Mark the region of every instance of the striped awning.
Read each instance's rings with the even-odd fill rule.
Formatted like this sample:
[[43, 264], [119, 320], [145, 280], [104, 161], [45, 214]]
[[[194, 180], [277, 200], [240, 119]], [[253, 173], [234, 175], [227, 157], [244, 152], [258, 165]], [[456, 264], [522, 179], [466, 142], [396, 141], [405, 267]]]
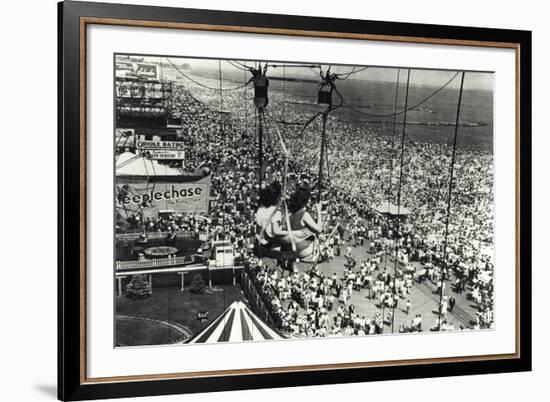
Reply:
[[228, 342], [254, 341], [263, 340], [282, 339], [282, 336], [272, 329], [258, 317], [241, 301], [235, 301], [218, 317], [209, 325], [190, 339], [187, 343], [205, 343]]

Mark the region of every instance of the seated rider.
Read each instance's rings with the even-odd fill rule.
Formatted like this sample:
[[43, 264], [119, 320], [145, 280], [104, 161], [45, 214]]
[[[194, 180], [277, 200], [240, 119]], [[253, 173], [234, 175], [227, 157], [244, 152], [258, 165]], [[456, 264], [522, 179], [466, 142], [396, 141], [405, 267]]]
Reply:
[[278, 202], [281, 195], [281, 185], [277, 182], [273, 182], [268, 186], [259, 190], [259, 207], [255, 215], [255, 230], [256, 240], [259, 244], [262, 247], [269, 250], [277, 247], [277, 236], [274, 232], [274, 223], [279, 222], [282, 218], [282, 214], [278, 207]]
[[[317, 203], [317, 220], [314, 220], [312, 216], [306, 211], [306, 207], [311, 195], [311, 189], [304, 187], [300, 187], [293, 192], [290, 197], [288, 203], [289, 217], [289, 221], [292, 239], [295, 243], [295, 253], [290, 253], [296, 258], [301, 259], [310, 256], [313, 252], [315, 235], [322, 232], [322, 218], [321, 203]], [[283, 253], [292, 251], [292, 245], [289, 236], [286, 236], [282, 242], [281, 250]], [[278, 228], [275, 223], [275, 233]]]

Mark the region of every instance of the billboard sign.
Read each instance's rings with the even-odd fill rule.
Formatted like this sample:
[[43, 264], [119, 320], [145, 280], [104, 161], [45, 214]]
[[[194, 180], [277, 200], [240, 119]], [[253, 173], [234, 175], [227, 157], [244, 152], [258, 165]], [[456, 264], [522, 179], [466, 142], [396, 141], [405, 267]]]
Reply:
[[149, 216], [155, 216], [159, 210], [172, 210], [176, 212], [197, 213], [208, 213], [210, 184], [193, 182], [187, 183], [179, 183], [171, 182], [151, 184], [152, 183], [145, 183], [130, 183], [117, 186], [118, 200], [122, 207], [129, 210], [136, 210], [143, 208], [144, 215]]
[[160, 150], [152, 149], [146, 151], [147, 156], [151, 159], [158, 160], [185, 160], [185, 151], [181, 150]]
[[138, 149], [143, 150], [177, 150], [184, 151], [184, 143], [180, 141], [165, 141], [143, 140], [138, 140], [136, 145]]
[[128, 60], [117, 60], [116, 63], [116, 76], [119, 77], [136, 78], [140, 78], [152, 80], [158, 80], [158, 65], [150, 63], [140, 62], [136, 62]]

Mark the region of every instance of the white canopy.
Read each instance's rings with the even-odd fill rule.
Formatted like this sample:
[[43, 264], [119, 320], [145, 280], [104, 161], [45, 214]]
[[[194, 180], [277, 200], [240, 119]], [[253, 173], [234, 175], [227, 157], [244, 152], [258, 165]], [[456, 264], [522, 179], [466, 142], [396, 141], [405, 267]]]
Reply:
[[380, 214], [399, 215], [406, 215], [410, 214], [410, 210], [407, 208], [403, 206], [398, 206], [392, 203], [390, 203], [384, 202], [373, 208]]
[[187, 343], [206, 343], [229, 342], [252, 341], [263, 340], [282, 339], [282, 336], [272, 329], [259, 318], [241, 301], [235, 301], [217, 318], [213, 322], [200, 332], [191, 338]]
[[142, 155], [129, 152], [124, 152], [116, 157], [116, 176], [142, 176], [146, 177], [157, 176], [181, 176], [182, 173], [177, 169], [164, 165], [159, 164], [156, 160], [147, 159]]

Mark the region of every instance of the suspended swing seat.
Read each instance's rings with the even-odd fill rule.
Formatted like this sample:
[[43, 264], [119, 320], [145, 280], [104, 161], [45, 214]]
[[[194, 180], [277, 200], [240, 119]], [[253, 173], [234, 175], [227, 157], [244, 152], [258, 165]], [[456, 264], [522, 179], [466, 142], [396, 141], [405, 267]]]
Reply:
[[319, 252], [318, 241], [317, 236], [312, 235], [303, 240], [298, 240], [295, 245], [295, 250], [292, 249], [292, 245], [289, 243], [283, 243], [281, 246], [281, 258], [286, 261], [297, 260], [304, 263], [313, 263], [317, 261]]
[[280, 249], [280, 245], [274, 245], [265, 241], [261, 241], [257, 234], [254, 244], [254, 248], [256, 256], [260, 258], [264, 257], [269, 258], [279, 259], [280, 253], [281, 253]]
[[[304, 263], [314, 263], [318, 258], [319, 250], [317, 237], [312, 234], [305, 239], [296, 242], [294, 251], [292, 245], [286, 238], [282, 241], [270, 243], [260, 240], [256, 235], [255, 250], [258, 257], [273, 258], [283, 262], [287, 261], [298, 260]], [[303, 231], [295, 231], [294, 236]]]

